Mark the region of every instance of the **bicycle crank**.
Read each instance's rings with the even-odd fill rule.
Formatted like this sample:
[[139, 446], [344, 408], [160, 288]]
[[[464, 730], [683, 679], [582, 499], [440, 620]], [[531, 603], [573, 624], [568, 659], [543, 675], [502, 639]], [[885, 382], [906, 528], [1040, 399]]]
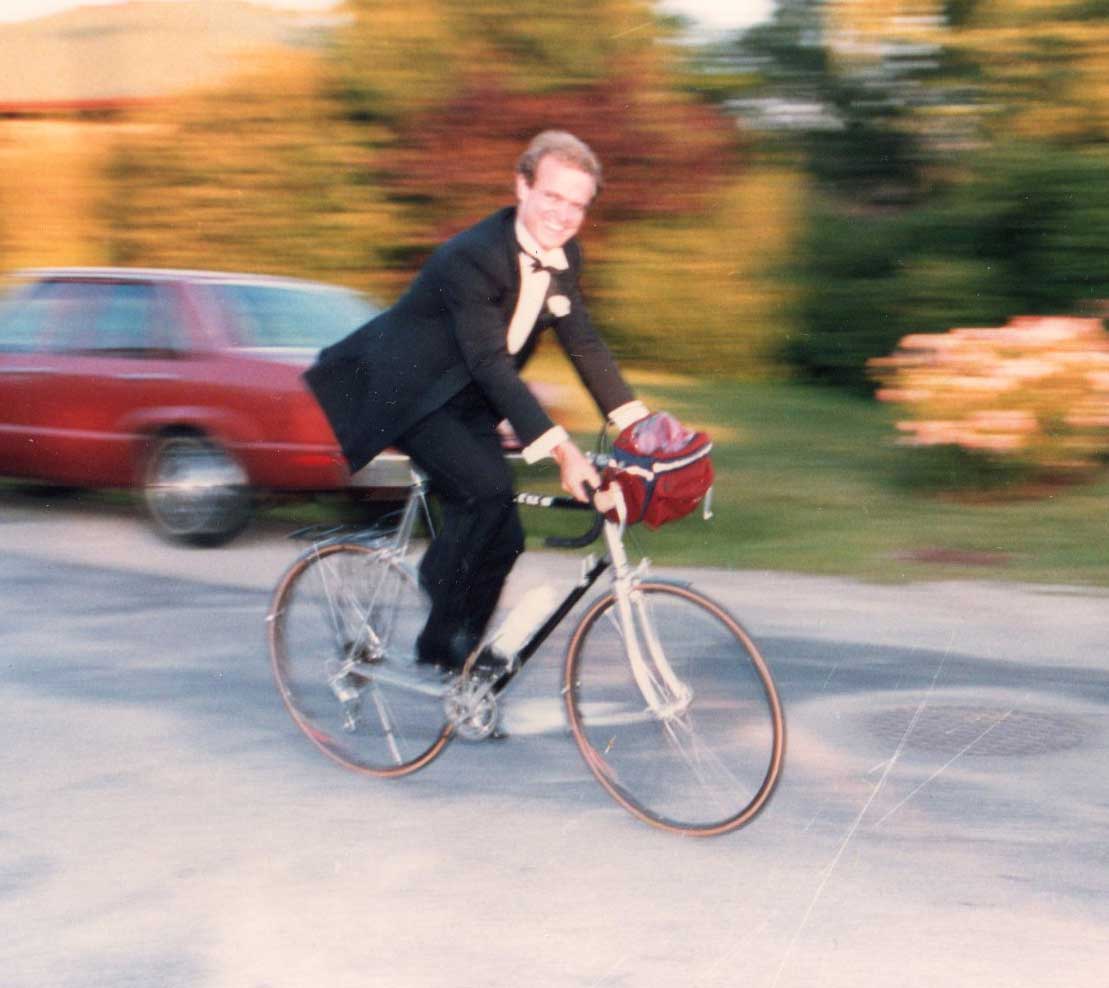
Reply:
[[481, 741], [491, 736], [496, 729], [500, 713], [496, 695], [493, 691], [491, 680], [471, 676], [461, 678], [451, 686], [444, 698], [445, 716], [459, 737], [467, 741]]

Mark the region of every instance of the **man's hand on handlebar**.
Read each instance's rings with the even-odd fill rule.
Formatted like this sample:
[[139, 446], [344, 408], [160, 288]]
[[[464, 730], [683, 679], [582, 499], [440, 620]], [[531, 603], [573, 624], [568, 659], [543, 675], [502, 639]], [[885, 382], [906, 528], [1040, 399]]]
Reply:
[[618, 484], [613, 483], [600, 490], [594, 492], [593, 503], [596, 510], [602, 513], [614, 512], [622, 512], [622, 495]]
[[595, 492], [601, 488], [601, 479], [597, 470], [584, 454], [570, 441], [565, 441], [554, 448], [553, 455], [560, 468], [560, 476], [562, 489], [572, 495], [576, 500], [587, 503], [591, 499], [585, 489], [587, 483]]

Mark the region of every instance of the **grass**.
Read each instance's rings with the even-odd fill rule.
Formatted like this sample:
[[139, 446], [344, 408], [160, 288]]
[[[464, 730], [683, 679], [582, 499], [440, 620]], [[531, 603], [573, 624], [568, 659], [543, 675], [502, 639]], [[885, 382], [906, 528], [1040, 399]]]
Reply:
[[[664, 408], [713, 435], [717, 479], [713, 499], [714, 517], [706, 523], [698, 513], [655, 532], [633, 529], [634, 548], [660, 563], [835, 574], [882, 582], [939, 579], [988, 579], [1109, 586], [1109, 482], [1104, 478], [1031, 497], [953, 497], [911, 489], [906, 483], [908, 460], [919, 452], [895, 446], [890, 410], [876, 403], [825, 390], [786, 384], [709, 383], [633, 376], [638, 391], [653, 408]], [[557, 524], [562, 532], [581, 525], [551, 521], [552, 512], [526, 512], [528, 533], [534, 546]], [[551, 490], [557, 488], [557, 474], [551, 467], [522, 470], [521, 486]], [[584, 446], [595, 438], [584, 431], [577, 435]]]

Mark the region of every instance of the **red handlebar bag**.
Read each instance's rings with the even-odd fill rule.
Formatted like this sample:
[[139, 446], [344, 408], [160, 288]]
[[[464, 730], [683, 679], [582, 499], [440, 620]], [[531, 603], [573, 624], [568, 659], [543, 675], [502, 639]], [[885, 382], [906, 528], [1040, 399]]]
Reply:
[[648, 416], [623, 430], [615, 441], [603, 477], [603, 481], [618, 483], [624, 497], [629, 525], [642, 521], [652, 529], [692, 513], [713, 484], [714, 472], [710, 455], [712, 444], [706, 432], [688, 430], [669, 413], [660, 412]]

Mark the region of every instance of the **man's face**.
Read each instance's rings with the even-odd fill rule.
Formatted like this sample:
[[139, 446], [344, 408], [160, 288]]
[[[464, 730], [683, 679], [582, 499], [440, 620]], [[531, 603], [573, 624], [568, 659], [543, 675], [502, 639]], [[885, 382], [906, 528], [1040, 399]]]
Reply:
[[595, 180], [589, 174], [548, 154], [539, 160], [533, 185], [529, 185], [522, 175], [516, 175], [516, 188], [518, 200], [518, 217], [531, 235], [544, 250], [561, 247], [577, 233], [596, 192]]

